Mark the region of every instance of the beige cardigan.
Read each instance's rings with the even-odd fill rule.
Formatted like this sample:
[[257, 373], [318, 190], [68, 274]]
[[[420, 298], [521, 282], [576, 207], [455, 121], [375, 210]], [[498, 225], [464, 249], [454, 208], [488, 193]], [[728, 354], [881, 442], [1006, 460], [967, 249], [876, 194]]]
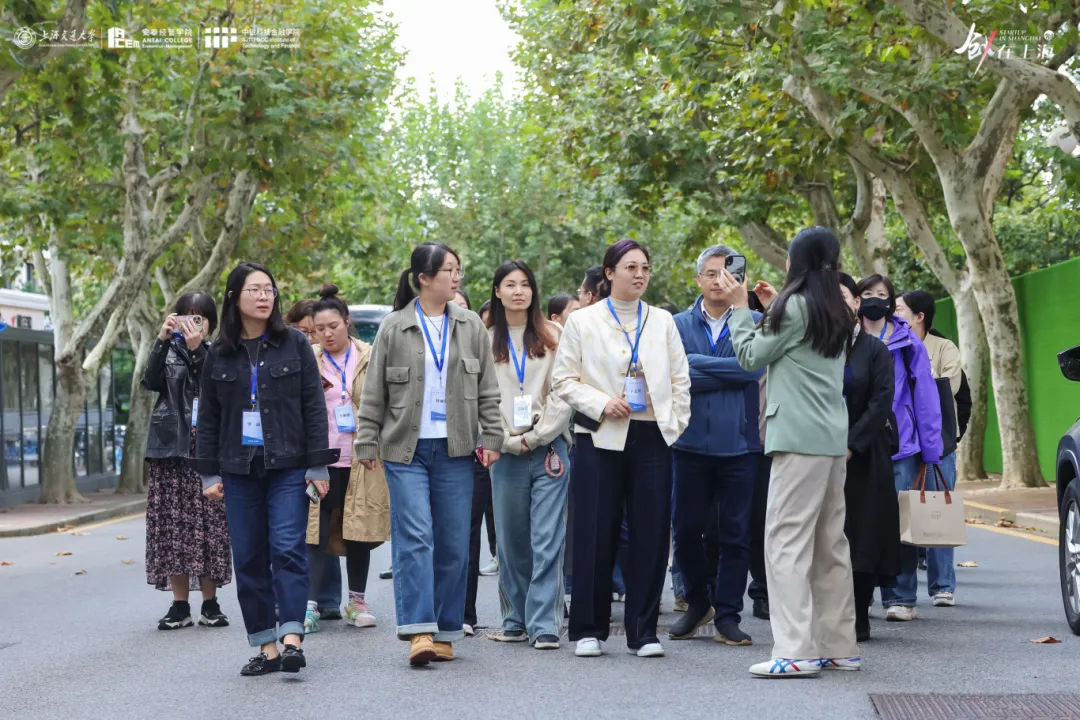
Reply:
[[[608, 309], [606, 302], [602, 301], [571, 314], [564, 329], [553, 372], [553, 391], [573, 408], [591, 418], [601, 418], [608, 401], [623, 394], [623, 380], [630, 361], [630, 348], [623, 332]], [[690, 417], [690, 384], [689, 367], [681, 337], [671, 315], [662, 309], [645, 305], [649, 318], [644, 328], [639, 347], [639, 359], [646, 381], [656, 422], [667, 444], [672, 445], [687, 428]], [[595, 448], [622, 451], [625, 446], [630, 420], [604, 417], [598, 430], [592, 432]], [[575, 432], [589, 432], [579, 425]]]

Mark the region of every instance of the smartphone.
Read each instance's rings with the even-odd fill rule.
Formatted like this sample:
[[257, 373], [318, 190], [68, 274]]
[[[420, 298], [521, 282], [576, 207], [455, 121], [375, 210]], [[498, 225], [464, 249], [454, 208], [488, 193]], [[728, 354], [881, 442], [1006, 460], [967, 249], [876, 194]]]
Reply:
[[[178, 315], [176, 318], [176, 323], [177, 329], [185, 321], [190, 321], [198, 328], [201, 330], [203, 321], [202, 316]], [[183, 334], [177, 330], [174, 329], [172, 336], [179, 339], [183, 339]]]
[[737, 255], [731, 255], [726, 257], [725, 262], [725, 269], [740, 283], [744, 282], [746, 271], [746, 260], [745, 256]]
[[306, 489], [306, 493], [310, 500], [311, 504], [320, 504], [321, 498], [319, 492], [314, 483], [309, 483]]

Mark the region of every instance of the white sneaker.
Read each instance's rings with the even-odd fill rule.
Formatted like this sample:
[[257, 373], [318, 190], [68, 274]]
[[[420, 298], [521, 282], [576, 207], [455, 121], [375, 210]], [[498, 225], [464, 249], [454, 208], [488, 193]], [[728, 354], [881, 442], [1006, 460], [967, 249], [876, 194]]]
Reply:
[[575, 656], [580, 657], [598, 657], [602, 654], [600, 641], [595, 638], [583, 638], [577, 641], [575, 652]]
[[658, 643], [649, 643], [644, 645], [639, 649], [635, 651], [635, 650], [628, 648], [628, 653], [633, 654], [641, 658], [664, 657], [665, 652], [661, 644], [657, 642]]
[[886, 620], [893, 622], [906, 622], [916, 619], [916, 609], [913, 607], [895, 605], [889, 607], [886, 614]]
[[618, 603], [625, 603], [625, 593], [621, 594], [613, 591], [612, 596], [612, 601]]
[[955, 601], [953, 593], [949, 592], [941, 592], [936, 594], [933, 599], [933, 605], [936, 607], [955, 607]]
[[490, 563], [479, 571], [480, 575], [485, 576], [494, 576], [499, 574], [499, 563], [497, 558], [493, 558]]
[[822, 658], [818, 660], [819, 666], [824, 670], [857, 671], [861, 670], [861, 657], [853, 657], [849, 658]]
[[783, 677], [801, 677], [816, 676], [820, 674], [822, 669], [818, 659], [799, 660], [795, 659], [782, 659], [778, 658], [755, 664], [749, 668], [750, 674], [756, 677], [776, 678]]
[[467, 624], [463, 624], [463, 629], [466, 636], [474, 636], [475, 632], [473, 626], [466, 623]]

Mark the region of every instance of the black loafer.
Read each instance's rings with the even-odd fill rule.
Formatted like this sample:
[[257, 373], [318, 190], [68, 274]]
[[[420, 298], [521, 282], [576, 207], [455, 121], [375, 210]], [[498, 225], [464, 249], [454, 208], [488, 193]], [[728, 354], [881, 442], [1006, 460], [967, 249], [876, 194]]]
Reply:
[[293, 645], [286, 644], [281, 655], [281, 672], [297, 673], [302, 668], [306, 667], [306, 661], [302, 649]]
[[282, 668], [282, 661], [280, 656], [270, 660], [265, 653], [260, 653], [257, 657], [251, 658], [241, 671], [241, 676], [259, 676], [280, 671]]
[[754, 600], [753, 607], [753, 616], [763, 620], [770, 620], [770, 615], [769, 604], [767, 600], [758, 598]]
[[669, 629], [669, 639], [676, 640], [684, 640], [693, 638], [696, 634], [697, 629], [709, 623], [716, 616], [713, 607], [696, 607], [690, 606]]

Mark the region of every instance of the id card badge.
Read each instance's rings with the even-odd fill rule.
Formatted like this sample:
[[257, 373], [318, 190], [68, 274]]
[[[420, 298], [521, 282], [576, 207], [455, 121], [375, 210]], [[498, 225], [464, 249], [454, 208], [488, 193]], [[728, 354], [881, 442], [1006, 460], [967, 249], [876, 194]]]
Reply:
[[633, 412], [642, 412], [647, 410], [645, 381], [644, 377], [638, 376], [626, 377], [624, 386], [626, 399], [630, 407]]
[[353, 408], [351, 404], [338, 406], [334, 409], [338, 433], [351, 433], [356, 431], [355, 417]]
[[199, 398], [195, 397], [193, 400], [191, 418], [191, 427], [197, 427], [197, 422], [199, 407]]
[[515, 428], [530, 427], [532, 423], [531, 413], [532, 409], [532, 399], [531, 395], [522, 395], [514, 398], [513, 409], [513, 424]]
[[263, 433], [261, 423], [261, 417], [258, 411], [244, 411], [242, 421], [242, 446], [263, 446]]
[[431, 408], [430, 417], [431, 421], [444, 422], [447, 420], [446, 411], [447, 410], [445, 390], [433, 390], [431, 393]]

